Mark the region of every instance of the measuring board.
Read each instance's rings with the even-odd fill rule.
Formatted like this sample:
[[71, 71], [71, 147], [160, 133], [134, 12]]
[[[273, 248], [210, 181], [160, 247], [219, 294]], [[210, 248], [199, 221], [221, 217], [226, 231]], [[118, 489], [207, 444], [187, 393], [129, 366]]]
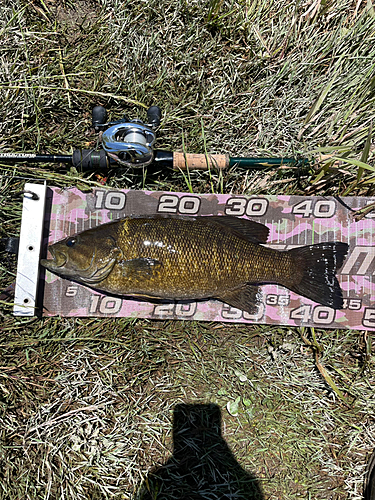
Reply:
[[[38, 312], [46, 316], [71, 316], [130, 317], [160, 319], [174, 319], [273, 324], [296, 326], [305, 325], [323, 328], [343, 328], [375, 330], [375, 287], [374, 283], [375, 265], [375, 213], [371, 211], [359, 219], [360, 210], [375, 202], [375, 198], [344, 197], [250, 196], [207, 194], [202, 195], [183, 193], [95, 189], [90, 193], [84, 193], [75, 188], [63, 189], [53, 187], [46, 189], [46, 212], [41, 223], [47, 232], [42, 245], [42, 257], [46, 257], [46, 246], [71, 235], [123, 217], [160, 214], [167, 215], [215, 215], [245, 217], [266, 225], [270, 230], [267, 246], [280, 250], [286, 250], [299, 246], [331, 241], [340, 241], [349, 243], [349, 253], [337, 275], [344, 295], [344, 309], [335, 311], [331, 308], [317, 304], [278, 285], [261, 285], [262, 296], [257, 312], [251, 315], [218, 301], [153, 303], [126, 298], [112, 297], [40, 269], [40, 300], [35, 307], [33, 299], [23, 300], [25, 281], [16, 298], [15, 315], [32, 315]], [[19, 261], [25, 263], [30, 256], [29, 248], [38, 249], [37, 241], [31, 244], [21, 238]], [[21, 232], [23, 227], [31, 227], [30, 217], [35, 221], [32, 209], [25, 210], [25, 205], [29, 206], [37, 202], [29, 197], [25, 198]], [[24, 188], [31, 192], [42, 189], [40, 185], [29, 184]], [[23, 278], [17, 275], [17, 283]], [[33, 228], [32, 233], [40, 233]]]

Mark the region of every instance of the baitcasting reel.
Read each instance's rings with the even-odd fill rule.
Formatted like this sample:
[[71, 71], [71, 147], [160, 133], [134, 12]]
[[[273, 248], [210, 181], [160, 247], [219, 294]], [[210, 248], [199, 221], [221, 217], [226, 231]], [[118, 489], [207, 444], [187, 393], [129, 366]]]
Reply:
[[107, 123], [107, 112], [103, 106], [95, 106], [92, 112], [92, 125], [97, 132], [103, 131], [101, 139], [103, 148], [109, 157], [119, 164], [130, 167], [139, 167], [146, 166], [152, 163], [154, 159], [153, 145], [156, 138], [155, 129], [160, 125], [161, 115], [161, 109], [157, 106], [151, 106], [147, 112], [147, 124], [143, 123], [140, 119], [129, 120], [126, 115], [122, 120]]

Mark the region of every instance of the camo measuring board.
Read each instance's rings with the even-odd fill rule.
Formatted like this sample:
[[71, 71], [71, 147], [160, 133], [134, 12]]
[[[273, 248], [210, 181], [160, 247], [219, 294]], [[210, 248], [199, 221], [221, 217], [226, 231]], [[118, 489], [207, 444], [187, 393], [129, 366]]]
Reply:
[[277, 285], [262, 285], [262, 300], [256, 313], [252, 315], [217, 301], [160, 303], [155, 304], [105, 295], [77, 283], [60, 278], [47, 270], [44, 289], [43, 312], [45, 316], [67, 316], [132, 317], [162, 319], [176, 319], [278, 324], [283, 325], [307, 325], [325, 328], [375, 329], [375, 289], [373, 276], [375, 272], [375, 213], [370, 212], [359, 220], [357, 211], [375, 202], [373, 198], [348, 197], [344, 198], [283, 196], [266, 196], [200, 195], [180, 193], [97, 189], [88, 195], [76, 189], [62, 190], [50, 187], [52, 202], [49, 218], [49, 245], [68, 236], [126, 216], [161, 214], [207, 215], [230, 215], [249, 218], [266, 225], [270, 230], [268, 245], [281, 251], [298, 246], [331, 241], [342, 241], [350, 244], [348, 255], [338, 275], [344, 298], [344, 309], [337, 311], [313, 302]]

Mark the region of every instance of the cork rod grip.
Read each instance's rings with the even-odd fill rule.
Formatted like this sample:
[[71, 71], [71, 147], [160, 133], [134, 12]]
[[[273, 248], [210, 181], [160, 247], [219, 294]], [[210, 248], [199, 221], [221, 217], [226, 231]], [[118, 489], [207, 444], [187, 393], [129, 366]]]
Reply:
[[186, 154], [179, 152], [173, 152], [173, 168], [176, 169], [186, 170], [187, 168], [191, 169], [208, 170], [207, 159], [208, 157], [209, 168], [212, 169], [218, 169], [218, 170], [227, 168], [229, 165], [229, 155], [217, 155], [219, 154], [212, 155], [210, 154], [206, 156], [205, 154]]

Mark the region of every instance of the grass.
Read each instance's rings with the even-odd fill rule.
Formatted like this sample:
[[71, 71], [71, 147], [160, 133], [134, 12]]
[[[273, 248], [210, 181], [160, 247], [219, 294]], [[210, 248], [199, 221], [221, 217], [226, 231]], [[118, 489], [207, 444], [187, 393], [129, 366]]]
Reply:
[[[229, 0], [156, 2], [106, 0], [96, 1], [29, 2], [17, 0], [2, 2], [0, 22], [1, 43], [0, 88], [1, 109], [0, 146], [4, 152], [67, 152], [96, 145], [97, 137], [89, 128], [93, 105], [104, 105], [115, 119], [124, 115], [145, 118], [145, 109], [154, 103], [162, 107], [163, 117], [157, 141], [157, 148], [200, 153], [271, 156], [300, 154], [316, 160], [316, 165], [298, 178], [292, 171], [242, 172], [235, 168], [222, 172], [149, 172], [114, 169], [85, 175], [59, 165], [0, 165], [0, 237], [19, 235], [24, 179], [46, 179], [49, 185], [76, 186], [86, 191], [101, 183], [110, 187], [252, 194], [374, 195], [375, 16], [371, 2], [298, 2]], [[176, 480], [177, 470], [173, 461], [173, 422], [177, 405], [217, 404], [221, 412], [222, 436], [234, 455], [222, 452], [229, 470], [235, 470], [233, 459], [256, 481], [265, 499], [360, 499], [367, 455], [375, 447], [374, 346], [372, 334], [364, 332], [120, 319], [15, 319], [8, 302], [0, 301], [0, 499], [148, 499], [145, 489], [168, 462]], [[207, 440], [202, 461], [224, 489], [231, 483], [212, 452], [224, 442]], [[2, 252], [0, 263], [0, 291], [14, 282], [16, 260]], [[199, 490], [202, 498], [213, 498], [211, 489], [202, 483]], [[198, 443], [189, 435], [183, 445], [194, 450]]]

